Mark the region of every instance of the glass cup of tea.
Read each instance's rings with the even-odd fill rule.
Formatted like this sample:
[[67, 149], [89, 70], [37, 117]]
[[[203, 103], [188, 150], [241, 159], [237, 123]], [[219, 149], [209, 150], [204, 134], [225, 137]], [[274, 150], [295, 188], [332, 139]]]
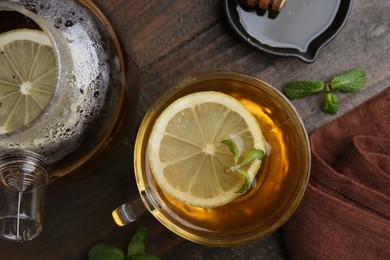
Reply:
[[[297, 112], [289, 101], [273, 87], [261, 80], [251, 76], [231, 71], [217, 71], [197, 75], [186, 78], [178, 83], [162, 96], [147, 112], [140, 126], [136, 140], [134, 151], [134, 163], [136, 180], [140, 195], [113, 211], [113, 217], [117, 224], [121, 226], [132, 222], [148, 209], [164, 226], [185, 239], [198, 243], [211, 246], [229, 246], [243, 244], [263, 237], [279, 228], [293, 213], [297, 207], [304, 193], [309, 178], [311, 161], [308, 137], [302, 122]], [[260, 126], [267, 144], [270, 148], [262, 161], [261, 166], [250, 185], [250, 190], [225, 205], [209, 208], [188, 205], [179, 198], [174, 198], [159, 186], [153, 174], [148, 149], [152, 132], [157, 120], [170, 105], [179, 99], [187, 95], [206, 91], [220, 92], [236, 99], [252, 114]], [[174, 146], [166, 149], [175, 149]]]

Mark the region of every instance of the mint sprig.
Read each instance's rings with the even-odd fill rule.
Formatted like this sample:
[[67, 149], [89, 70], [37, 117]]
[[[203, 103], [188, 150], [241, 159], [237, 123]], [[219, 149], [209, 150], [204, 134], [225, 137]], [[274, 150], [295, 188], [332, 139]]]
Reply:
[[236, 144], [233, 140], [229, 139], [221, 140], [221, 143], [227, 145], [230, 151], [233, 155], [234, 164], [230, 167], [225, 170], [226, 173], [238, 173], [244, 177], [244, 182], [240, 188], [236, 193], [243, 194], [247, 192], [251, 187], [251, 183], [249, 175], [245, 170], [241, 169], [243, 166], [248, 165], [258, 160], [262, 160], [265, 156], [265, 152], [260, 149], [253, 148], [246, 152], [242, 158], [242, 162], [238, 164], [239, 160], [239, 152]]
[[124, 259], [131, 260], [158, 260], [159, 258], [151, 254], [145, 252], [146, 247], [144, 241], [147, 231], [145, 227], [139, 227], [128, 244], [127, 251], [127, 256], [125, 256], [124, 252], [120, 249], [107, 244], [99, 243], [95, 245], [89, 250], [88, 255], [88, 260], [126, 260]]
[[331, 114], [337, 113], [339, 106], [336, 96], [333, 94], [337, 91], [346, 93], [357, 92], [365, 85], [366, 79], [366, 75], [364, 69], [360, 68], [353, 68], [353, 69], [343, 72], [334, 76], [329, 82], [313, 81], [300, 81], [290, 82], [284, 85], [283, 90], [284, 94], [290, 99], [296, 99], [305, 97], [321, 93], [324, 93], [324, 100], [322, 108], [322, 111]]

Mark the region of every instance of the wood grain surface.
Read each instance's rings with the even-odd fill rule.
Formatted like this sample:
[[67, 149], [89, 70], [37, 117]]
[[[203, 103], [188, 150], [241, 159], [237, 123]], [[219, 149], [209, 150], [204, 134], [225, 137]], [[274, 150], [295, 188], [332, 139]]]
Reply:
[[150, 214], [146, 214], [142, 219], [123, 228], [116, 227], [111, 217], [111, 211], [137, 193], [133, 172], [132, 150], [136, 133], [141, 120], [150, 105], [176, 82], [184, 77], [202, 72], [217, 70], [232, 70], [256, 76], [279, 89], [288, 81], [306, 79], [329, 80], [332, 75], [354, 67], [364, 67], [367, 73], [367, 83], [363, 90], [355, 94], [338, 94], [340, 109], [337, 115], [333, 116], [320, 112], [321, 100], [315, 96], [292, 102], [302, 118], [308, 133], [341, 115], [390, 86], [390, 0], [354, 0], [350, 16], [345, 26], [334, 40], [325, 46], [314, 63], [307, 64], [293, 58], [279, 57], [264, 53], [244, 43], [228, 25], [221, 0], [148, 0], [93, 0], [111, 22], [123, 47], [127, 68], [127, 85], [129, 96], [128, 112], [124, 126], [125, 136], [118, 135], [113, 150], [104, 157], [92, 162], [93, 168], [85, 167], [77, 173], [69, 174], [47, 187], [43, 232], [37, 239], [22, 244], [0, 241], [0, 259], [86, 259], [89, 247], [101, 241], [124, 249], [136, 228], [144, 224], [148, 230], [146, 241], [148, 252], [158, 255], [163, 259], [287, 259], [288, 255], [284, 248], [282, 234], [280, 230], [263, 239], [241, 246], [226, 248], [216, 248], [199, 245], [185, 240], [168, 230]]

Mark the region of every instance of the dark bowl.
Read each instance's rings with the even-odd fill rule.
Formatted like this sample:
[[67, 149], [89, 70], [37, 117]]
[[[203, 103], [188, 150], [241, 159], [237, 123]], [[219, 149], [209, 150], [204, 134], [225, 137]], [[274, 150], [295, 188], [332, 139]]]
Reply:
[[[319, 23], [319, 16], [305, 13], [294, 16], [293, 9], [296, 10], [304, 6], [320, 3], [321, 5], [331, 3], [326, 0], [288, 0], [286, 4], [278, 15], [270, 12], [261, 12], [258, 10], [250, 10], [240, 3], [235, 0], [224, 0], [224, 7], [228, 20], [231, 26], [238, 34], [242, 39], [251, 45], [263, 51], [280, 56], [290, 56], [298, 58], [307, 63], [311, 63], [315, 61], [321, 49], [335, 37], [340, 31], [346, 22], [350, 12], [352, 4], [352, 0], [337, 0], [338, 8], [336, 5], [333, 11], [328, 11], [329, 19], [327, 24], [322, 25], [318, 28], [313, 28], [317, 31], [312, 32], [312, 38], [304, 42], [305, 46], [301, 48], [295, 46], [289, 45], [288, 37], [296, 37], [300, 30], [303, 31], [302, 26], [294, 29], [295, 23], [298, 19], [308, 25]], [[249, 15], [251, 23], [258, 23], [260, 28], [265, 23], [275, 28], [288, 27], [291, 29], [288, 33], [283, 33], [283, 41], [267, 42], [263, 39], [270, 38], [266, 35], [266, 31], [257, 30], [255, 36], [247, 30], [243, 24], [244, 19], [248, 20]], [[286, 26], [286, 16], [289, 20]], [[322, 11], [320, 15], [324, 15]], [[250, 26], [253, 28], [253, 24]]]

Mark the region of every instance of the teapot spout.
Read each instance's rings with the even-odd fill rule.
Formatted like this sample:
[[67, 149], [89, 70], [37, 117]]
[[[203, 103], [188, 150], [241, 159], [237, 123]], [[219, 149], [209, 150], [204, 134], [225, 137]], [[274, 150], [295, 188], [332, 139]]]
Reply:
[[42, 156], [36, 153], [30, 151], [18, 149], [19, 150], [7, 150], [0, 152], [0, 238], [11, 241], [22, 242], [32, 240], [40, 234], [42, 229], [42, 224], [44, 197], [45, 187], [48, 183], [50, 167]]

